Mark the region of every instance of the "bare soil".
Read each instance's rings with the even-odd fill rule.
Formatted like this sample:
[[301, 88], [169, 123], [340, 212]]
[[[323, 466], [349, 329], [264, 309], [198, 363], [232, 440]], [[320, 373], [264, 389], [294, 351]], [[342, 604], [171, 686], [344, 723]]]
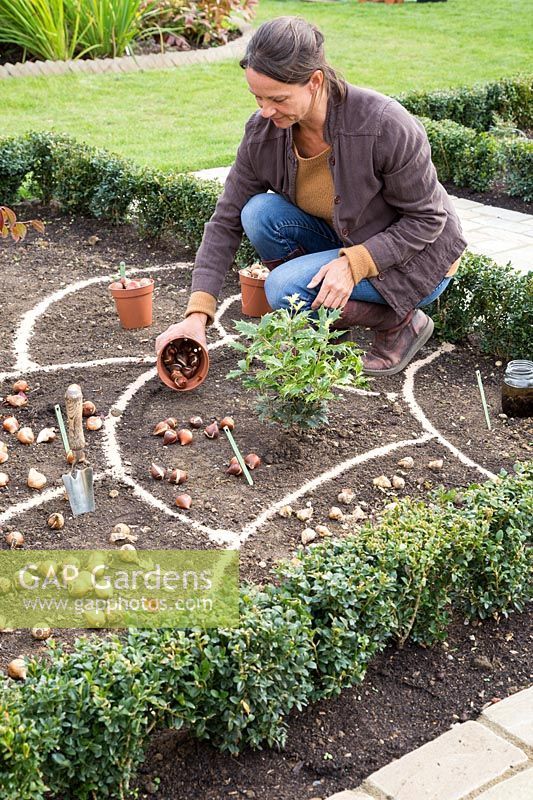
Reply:
[[[327, 518], [341, 488], [350, 487], [370, 519], [398, 495], [425, 496], [435, 485], [464, 486], [485, 478], [476, 465], [494, 474], [531, 457], [532, 420], [501, 418], [500, 389], [505, 365], [479, 353], [472, 344], [444, 351], [417, 371], [413, 393], [422, 414], [448, 442], [467, 456], [474, 465], [462, 462], [438, 436], [424, 441], [424, 417], [412, 413], [403, 375], [375, 381], [371, 388], [378, 396], [338, 392], [325, 430], [297, 436], [257, 421], [253, 395], [225, 377], [238, 356], [228, 345], [210, 349], [211, 365], [207, 381], [192, 393], [174, 393], [152, 376], [154, 337], [182, 315], [188, 294], [192, 253], [175, 242], [144, 242], [130, 226], [114, 228], [91, 219], [71, 219], [54, 208], [32, 209], [32, 214], [48, 221], [45, 236], [31, 234], [18, 246], [6, 241], [0, 249], [2, 332], [0, 366], [0, 421], [13, 412], [2, 400], [10, 391], [15, 376], [15, 339], [23, 316], [41, 301], [79, 281], [113, 274], [122, 259], [132, 268], [151, 270], [156, 283], [153, 327], [134, 331], [121, 330], [104, 279], [58, 298], [36, 317], [28, 348], [29, 359], [42, 366], [24, 374], [32, 388], [27, 406], [13, 413], [36, 432], [55, 423], [53, 404], [62, 402], [67, 385], [76, 381], [104, 418], [117, 413], [117, 450], [102, 431], [87, 432], [87, 452], [96, 473], [104, 473], [95, 486], [96, 513], [73, 518], [66, 500], [60, 498], [24, 509], [6, 520], [9, 509], [33, 495], [25, 483], [31, 465], [46, 474], [49, 487], [59, 486], [66, 466], [61, 441], [26, 447], [2, 430], [0, 438], [8, 444], [9, 459], [2, 467], [12, 478], [6, 489], [0, 490], [0, 522], [5, 532], [23, 530], [27, 548], [106, 548], [113, 524], [125, 521], [139, 537], [138, 548], [206, 549], [224, 546], [228, 533], [241, 539], [241, 578], [260, 582], [268, 580], [270, 568], [297, 548], [304, 523], [272, 513], [272, 506], [287, 501], [296, 509], [313, 505], [313, 523], [327, 524], [334, 536], [344, 536], [354, 528], [346, 519], [335, 522]], [[229, 797], [266, 799], [323, 798], [342, 788], [350, 788], [375, 769], [447, 729], [455, 721], [474, 717], [483, 705], [528, 685], [532, 675], [531, 616], [525, 613], [500, 622], [488, 621], [473, 628], [455, 620], [447, 646], [425, 649], [409, 644], [401, 652], [391, 647], [374, 661], [363, 685], [292, 716], [286, 751], [246, 752], [237, 759], [216, 753], [205, 743], [185, 741], [166, 732], [154, 737], [138, 787], [148, 795], [161, 780], [157, 797], [211, 800]], [[183, 426], [194, 413], [208, 422], [230, 413], [235, 419], [235, 437], [243, 453], [257, 452], [264, 463], [254, 472], [254, 487], [225, 473], [232, 451], [224, 436], [211, 442], [198, 430], [190, 447], [166, 446], [151, 433], [156, 422], [174, 415]], [[150, 478], [150, 462], [186, 469], [193, 506], [179, 518], [173, 499], [182, 489]], [[0, 634], [0, 669], [15, 655], [43, 652], [43, 644], [33, 641], [27, 631]], [[163, 505], [150, 505], [108, 469], [118, 454], [127, 476]], [[404, 490], [379, 490], [371, 480], [381, 474], [405, 478]], [[481, 369], [493, 427], [487, 431], [475, 375]], [[220, 320], [229, 334], [241, 313], [237, 298]], [[63, 531], [51, 531], [46, 524], [50, 512], [60, 510], [67, 518]], [[235, 272], [227, 277], [224, 298], [239, 294]], [[337, 466], [339, 473], [304, 489], [305, 484]], [[422, 360], [436, 351], [440, 344], [432, 339], [420, 354]], [[76, 631], [54, 631], [55, 638], [71, 643]], [[415, 468], [401, 471], [397, 461], [410, 454]], [[129, 386], [131, 399], [122, 413], [116, 406]], [[215, 326], [208, 331], [211, 344], [221, 338]], [[103, 359], [131, 358], [128, 363], [101, 363]], [[427, 465], [442, 458], [442, 468], [436, 471]]]

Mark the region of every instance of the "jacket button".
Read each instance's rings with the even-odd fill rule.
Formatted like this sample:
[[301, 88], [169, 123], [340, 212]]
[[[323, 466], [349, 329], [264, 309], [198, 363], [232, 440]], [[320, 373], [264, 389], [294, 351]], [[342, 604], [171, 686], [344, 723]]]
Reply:
[[340, 196], [338, 195], [334, 197], [334, 202], [335, 204], [339, 204], [341, 200]]
[[384, 280], [385, 276], [385, 274], [381, 272], [379, 272], [377, 277], [379, 281], [380, 280]]
[[333, 156], [331, 156], [330, 160], [330, 164], [333, 165], [335, 165], [335, 157]]
[[341, 231], [342, 236], [347, 236], [349, 233], [349, 229], [347, 228], [343, 228]]

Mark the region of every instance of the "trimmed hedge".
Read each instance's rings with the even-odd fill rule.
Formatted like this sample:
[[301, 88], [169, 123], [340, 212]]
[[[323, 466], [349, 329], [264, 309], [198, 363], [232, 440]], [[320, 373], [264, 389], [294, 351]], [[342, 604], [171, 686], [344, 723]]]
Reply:
[[487, 191], [500, 179], [505, 168], [505, 157], [506, 151], [503, 142], [487, 133], [480, 133], [449, 120], [435, 121], [428, 118], [419, 118], [426, 130], [431, 147], [432, 158], [440, 181], [449, 181], [458, 186], [465, 186], [481, 191]]
[[533, 128], [533, 75], [519, 75], [511, 78], [504, 78], [497, 81], [472, 86], [426, 92], [422, 91], [414, 91], [397, 95], [396, 99], [413, 114], [435, 120], [449, 120], [480, 132], [489, 130], [499, 118], [513, 122], [519, 129], [527, 130]]
[[[46, 203], [53, 199], [59, 201], [67, 211], [109, 220], [115, 223], [133, 221], [144, 236], [176, 235], [185, 244], [197, 249], [201, 241], [205, 224], [213, 213], [221, 189], [217, 181], [204, 181], [185, 174], [167, 174], [139, 166], [133, 162], [100, 149], [79, 143], [67, 136], [45, 132], [31, 132], [19, 138], [0, 139], [0, 196], [4, 205], [16, 202], [22, 187], [26, 193]], [[256, 257], [251, 244], [245, 239], [236, 256], [236, 262], [240, 267], [250, 264]]]
[[51, 643], [47, 661], [30, 661], [27, 682], [20, 684], [0, 678], [0, 779], [3, 800], [44, 800], [47, 789], [67, 800], [98, 800], [125, 797], [151, 731], [157, 727], [188, 728], [192, 734], [236, 754], [245, 746], [284, 745], [287, 713], [363, 680], [370, 659], [395, 638], [401, 644], [409, 638], [429, 645], [444, 638], [453, 606], [469, 620], [521, 610], [531, 597], [531, 533], [533, 529], [533, 463], [515, 465], [516, 474], [457, 490], [437, 490], [427, 503], [406, 498], [384, 512], [377, 528], [368, 523], [343, 540], [324, 541], [298, 553], [293, 560], [276, 568], [274, 585], [241, 587], [241, 626], [232, 630], [147, 631], [131, 630], [124, 637], [80, 638], [70, 653]]
[[[426, 129], [432, 150], [432, 155], [440, 180], [481, 191], [487, 191], [496, 185], [510, 195], [519, 197], [527, 202], [533, 201], [533, 141], [509, 135], [500, 136], [495, 129], [510, 123], [525, 132], [533, 130], [533, 77], [528, 74], [489, 83], [430, 92], [415, 91], [396, 96], [397, 100], [412, 113], [418, 116]], [[504, 128], [499, 133], [506, 134]]]
[[435, 322], [435, 334], [444, 341], [459, 342], [474, 334], [482, 352], [507, 359], [531, 358], [531, 332], [533, 328], [533, 272], [519, 274], [510, 266], [498, 265], [488, 257], [466, 252], [462, 258], [458, 272], [444, 293], [426, 309]]

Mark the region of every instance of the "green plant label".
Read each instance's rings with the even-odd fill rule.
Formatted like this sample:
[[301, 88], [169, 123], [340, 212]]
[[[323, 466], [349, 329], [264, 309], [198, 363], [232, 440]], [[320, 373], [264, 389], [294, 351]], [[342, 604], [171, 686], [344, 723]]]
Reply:
[[111, 551], [77, 550], [21, 551], [0, 552], [0, 628], [146, 628], [233, 627], [239, 623], [239, 559], [237, 551], [136, 550], [122, 549]]

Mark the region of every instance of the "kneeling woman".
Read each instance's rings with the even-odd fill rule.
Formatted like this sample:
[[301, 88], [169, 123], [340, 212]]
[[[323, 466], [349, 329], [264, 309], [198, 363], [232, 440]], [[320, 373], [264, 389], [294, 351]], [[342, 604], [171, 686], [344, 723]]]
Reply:
[[244, 231], [271, 272], [266, 281], [266, 293], [272, 308], [286, 307], [289, 295], [298, 293], [313, 310], [323, 306], [342, 310], [339, 327], [366, 326], [374, 331], [373, 345], [363, 360], [366, 375], [392, 375], [402, 370], [433, 333], [433, 322], [421, 309], [445, 291], [466, 246], [452, 202], [437, 178], [424, 128], [397, 102], [379, 93], [347, 84], [325, 61], [322, 34], [302, 18], [281, 17], [262, 24], [251, 39], [241, 65], [260, 109], [249, 120], [234, 163], [198, 251], [193, 274], [192, 291], [185, 319], [165, 332], [187, 335], [205, 342], [205, 328], [214, 318], [217, 297]]

